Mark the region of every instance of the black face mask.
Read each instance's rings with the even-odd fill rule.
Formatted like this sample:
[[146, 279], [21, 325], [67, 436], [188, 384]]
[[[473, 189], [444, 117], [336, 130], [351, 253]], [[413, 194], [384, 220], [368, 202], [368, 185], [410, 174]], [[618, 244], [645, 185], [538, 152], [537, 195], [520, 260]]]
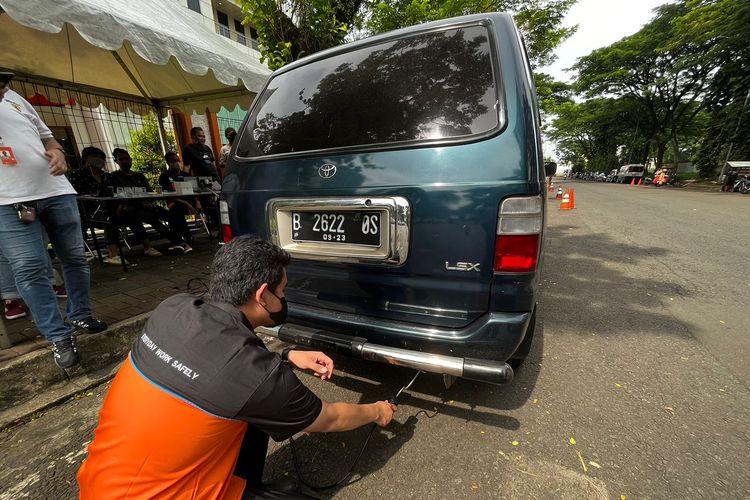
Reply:
[[274, 312], [269, 311], [264, 305], [263, 308], [269, 313], [269, 317], [273, 323], [273, 326], [278, 326], [285, 323], [287, 316], [287, 312], [288, 308], [287, 303], [285, 297], [279, 297], [274, 293], [268, 290], [271, 294], [275, 296], [281, 302], [282, 308], [280, 311]]

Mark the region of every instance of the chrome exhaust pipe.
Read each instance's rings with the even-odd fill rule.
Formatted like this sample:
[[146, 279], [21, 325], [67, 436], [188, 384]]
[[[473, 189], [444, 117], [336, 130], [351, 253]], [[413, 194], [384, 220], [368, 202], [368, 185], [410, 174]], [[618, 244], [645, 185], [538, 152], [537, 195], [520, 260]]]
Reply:
[[289, 343], [357, 357], [370, 361], [380, 362], [438, 374], [448, 375], [493, 384], [506, 384], [511, 382], [514, 374], [512, 369], [506, 362], [448, 356], [380, 345], [370, 343], [366, 338], [353, 337], [291, 324], [275, 328], [260, 327], [255, 330], [261, 333], [272, 336]]

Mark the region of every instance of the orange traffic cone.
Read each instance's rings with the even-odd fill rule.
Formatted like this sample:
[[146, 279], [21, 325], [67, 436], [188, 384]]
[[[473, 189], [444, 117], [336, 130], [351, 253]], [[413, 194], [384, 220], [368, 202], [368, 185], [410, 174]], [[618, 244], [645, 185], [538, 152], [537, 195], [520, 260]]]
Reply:
[[555, 183], [551, 182], [548, 188], [549, 193], [550, 192], [554, 192], [554, 184]]
[[572, 205], [570, 192], [566, 192], [563, 196], [562, 201], [560, 208], [560, 210], [570, 210], [574, 208]]
[[572, 189], [569, 190], [570, 198], [570, 209], [574, 209], [575, 207], [575, 197], [574, 190]]
[[638, 183], [639, 187], [641, 185], [643, 185], [643, 180], [644, 179], [640, 178]]
[[556, 199], [562, 200], [563, 199], [563, 195], [562, 188], [560, 187], [559, 186], [557, 192], [556, 196]]
[[631, 186], [635, 186], [635, 178], [633, 178], [630, 184]]

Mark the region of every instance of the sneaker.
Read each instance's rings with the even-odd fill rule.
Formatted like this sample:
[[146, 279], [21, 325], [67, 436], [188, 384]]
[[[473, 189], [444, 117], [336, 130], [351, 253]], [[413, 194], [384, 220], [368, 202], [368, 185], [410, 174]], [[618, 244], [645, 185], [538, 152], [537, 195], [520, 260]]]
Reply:
[[20, 300], [13, 299], [11, 300], [6, 300], [4, 306], [4, 315], [7, 320], [11, 320], [26, 317], [27, 315], [27, 309]]
[[179, 244], [176, 244], [169, 247], [168, 248], [169, 251], [177, 251], [181, 253], [186, 253], [186, 249], [183, 246]]
[[144, 250], [144, 254], [148, 256], [157, 257], [164, 255], [159, 251], [152, 247], [151, 247], [146, 250]]
[[[105, 264], [120, 265], [120, 267], [123, 263], [123, 259], [118, 255], [114, 255], [116, 256], [108, 257], [104, 258], [103, 260]], [[127, 261], [124, 262], [127, 264]]]
[[107, 324], [104, 322], [89, 316], [90, 317], [78, 320], [70, 320], [70, 323], [81, 329], [85, 330], [92, 333], [97, 333], [103, 331], [107, 329]]
[[68, 297], [68, 295], [66, 289], [64, 285], [53, 285], [53, 288], [55, 292], [56, 297], [59, 299], [63, 299]]
[[71, 335], [70, 337], [53, 343], [54, 360], [57, 366], [64, 369], [69, 368], [79, 363], [80, 359], [78, 353], [75, 337]]

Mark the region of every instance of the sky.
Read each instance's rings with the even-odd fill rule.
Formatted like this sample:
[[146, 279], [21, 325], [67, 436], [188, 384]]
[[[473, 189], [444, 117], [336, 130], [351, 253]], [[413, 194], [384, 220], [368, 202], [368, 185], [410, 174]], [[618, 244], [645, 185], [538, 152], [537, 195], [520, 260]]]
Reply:
[[564, 27], [578, 24], [578, 31], [557, 48], [556, 53], [558, 59], [553, 65], [542, 68], [542, 72], [551, 73], [557, 80], [568, 81], [572, 78], [573, 73], [563, 71], [574, 64], [577, 58], [588, 54], [595, 49], [609, 45], [628, 35], [633, 34], [653, 17], [652, 10], [659, 5], [670, 2], [668, 0], [579, 0], [569, 11], [563, 23]]

